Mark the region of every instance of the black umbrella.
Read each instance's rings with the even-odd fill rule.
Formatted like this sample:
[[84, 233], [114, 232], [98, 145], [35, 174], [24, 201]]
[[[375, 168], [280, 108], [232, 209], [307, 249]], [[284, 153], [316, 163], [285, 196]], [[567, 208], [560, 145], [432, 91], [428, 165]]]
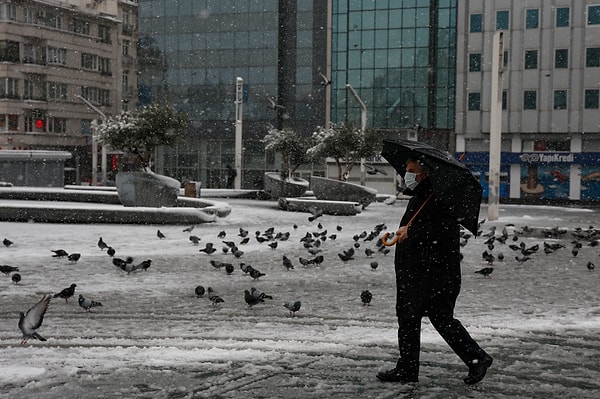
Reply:
[[384, 140], [381, 154], [396, 170], [400, 175], [404, 177], [406, 164], [408, 158], [415, 158], [424, 162], [430, 170], [429, 177], [437, 199], [442, 202], [448, 207], [448, 211], [466, 228], [474, 234], [477, 234], [479, 215], [482, 196], [482, 187], [466, 166], [447, 153], [429, 145], [420, 142], [405, 140]]

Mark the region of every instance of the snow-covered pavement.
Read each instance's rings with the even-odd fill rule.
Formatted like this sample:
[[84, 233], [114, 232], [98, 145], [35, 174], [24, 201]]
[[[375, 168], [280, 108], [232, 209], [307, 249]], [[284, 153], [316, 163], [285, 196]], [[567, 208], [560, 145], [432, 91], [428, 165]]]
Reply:
[[[495, 360], [485, 380], [473, 388], [462, 383], [467, 370], [425, 319], [423, 325], [420, 383], [406, 386], [381, 383], [374, 377], [377, 371], [393, 367], [397, 356], [393, 252], [387, 255], [376, 250], [375, 241], [353, 240], [353, 236], [383, 223], [395, 231], [405, 205], [401, 200], [390, 206], [375, 202], [357, 216], [323, 216], [309, 223], [307, 213], [278, 211], [275, 201], [229, 200], [231, 215], [209, 224], [197, 225], [190, 234], [182, 231], [185, 226], [111, 225], [74, 225], [27, 223], [0, 223], [0, 235], [15, 242], [11, 247], [0, 247], [0, 263], [19, 267], [22, 281], [14, 285], [9, 277], [0, 274], [0, 397], [14, 398], [111, 397], [142, 398], [248, 397], [259, 398], [356, 397], [469, 398], [596, 398], [600, 390], [600, 246], [592, 246], [584, 239], [576, 257], [572, 253], [575, 228], [600, 228], [599, 210], [534, 206], [501, 205], [500, 220], [482, 224], [484, 234], [496, 225], [496, 237], [507, 224], [511, 240], [487, 250], [504, 261], [495, 260], [490, 278], [473, 272], [489, 265], [482, 257], [487, 237], [471, 238], [463, 249], [463, 286], [455, 314]], [[56, 292], [76, 282], [75, 296], [66, 303], [62, 298], [54, 298], [38, 332], [49, 340], [20, 346], [19, 313], [34, 305], [45, 293]], [[115, 248], [117, 258], [133, 257], [135, 263], [151, 258], [150, 269], [127, 274], [112, 265], [111, 258], [96, 246], [99, 237]], [[257, 288], [274, 297], [249, 309], [244, 300], [244, 289]], [[307, 233], [324, 233], [319, 255], [310, 254], [300, 240]], [[206, 296], [198, 299], [193, 291], [197, 285], [212, 287], [225, 301], [214, 306]], [[523, 255], [507, 247], [522, 242], [528, 248], [539, 243], [540, 249], [521, 264], [514, 257]], [[289, 238], [258, 243], [254, 234], [271, 228], [276, 233], [289, 233]], [[58, 248], [82, 254], [77, 263], [50, 256]], [[103, 303], [88, 313], [77, 305], [78, 294]], [[267, 275], [255, 280], [244, 274], [239, 265], [244, 261]], [[239, 258], [222, 252], [223, 241], [234, 241], [243, 253]], [[211, 259], [234, 264], [235, 270], [230, 274], [209, 264]], [[300, 299], [302, 308], [292, 317], [282, 303]], [[337, 256], [358, 242], [354, 259], [344, 262]], [[374, 295], [371, 306], [363, 306], [359, 294], [368, 288]], [[311, 259], [323, 254], [323, 264], [302, 266], [298, 257]], [[543, 242], [566, 246], [546, 255]], [[217, 250], [212, 256], [198, 251], [211, 241]], [[544, 237], [544, 229], [564, 228], [557, 237]], [[249, 243], [240, 244], [239, 228], [249, 230]], [[293, 261], [294, 269], [288, 271], [281, 262], [284, 254]], [[196, 235], [202, 240], [195, 246], [188, 236]], [[599, 267], [589, 272], [585, 265], [590, 261]], [[513, 231], [525, 231], [513, 242]], [[377, 251], [367, 258], [365, 247]], [[156, 234], [159, 228], [166, 238], [160, 240]], [[379, 264], [374, 271], [370, 265], [374, 260]], [[277, 241], [275, 250], [267, 245]]]

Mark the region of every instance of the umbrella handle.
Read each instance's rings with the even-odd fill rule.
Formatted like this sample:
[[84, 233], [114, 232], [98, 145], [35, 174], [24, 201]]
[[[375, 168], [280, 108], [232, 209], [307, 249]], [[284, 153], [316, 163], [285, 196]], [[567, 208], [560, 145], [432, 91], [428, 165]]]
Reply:
[[391, 233], [389, 232], [385, 232], [382, 237], [381, 240], [383, 245], [386, 246], [392, 246], [396, 244], [398, 242], [399, 236], [397, 235], [389, 241], [387, 241], [388, 238]]

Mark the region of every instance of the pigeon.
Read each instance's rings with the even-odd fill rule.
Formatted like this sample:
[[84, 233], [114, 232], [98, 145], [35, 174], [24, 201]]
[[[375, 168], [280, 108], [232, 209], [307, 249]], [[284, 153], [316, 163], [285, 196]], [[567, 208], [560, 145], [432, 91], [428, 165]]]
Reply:
[[8, 276], [11, 272], [18, 272], [20, 268], [8, 265], [0, 265], [0, 272], [1, 272]]
[[323, 215], [323, 210], [312, 206], [308, 208], [308, 209], [312, 216], [308, 217], [308, 221], [311, 222], [315, 220]]
[[516, 260], [521, 264], [522, 264], [528, 260], [532, 259], [528, 256], [524, 256], [520, 258], [517, 256], [515, 256], [515, 260]]
[[65, 250], [61, 249], [56, 249], [58, 250], [53, 250], [50, 252], [54, 252], [54, 256], [53, 254], [52, 257], [64, 257], [68, 256], [68, 254]]
[[255, 288], [256, 287], [251, 287], [250, 293], [254, 296], [262, 300], [267, 299], [273, 299], [273, 296], [267, 294], [260, 290]]
[[206, 243], [205, 248], [199, 250], [199, 252], [204, 252], [207, 254], [211, 254], [215, 252], [216, 250], [216, 248], [214, 248], [213, 243]]
[[263, 273], [256, 269], [252, 268], [249, 272], [250, 276], [254, 279], [256, 280], [263, 276], [265, 276], [265, 273]]
[[184, 229], [183, 228], [183, 232], [187, 232], [190, 233], [194, 230], [195, 226], [193, 225], [192, 225], [188, 227]]
[[295, 313], [300, 310], [301, 306], [301, 301], [297, 301], [293, 302], [287, 302], [282, 305], [289, 310], [291, 315], [295, 317]]
[[494, 268], [492, 267], [486, 267], [476, 271], [474, 272], [482, 275], [485, 277], [487, 277], [493, 272]]
[[100, 302], [84, 298], [80, 293], [78, 300], [79, 306], [81, 307], [89, 313], [91, 309], [95, 307], [104, 306]]
[[217, 237], [221, 239], [226, 237], [226, 232], [224, 231], [220, 231], [217, 235]]
[[365, 290], [361, 292], [360, 296], [361, 302], [362, 300], [363, 305], [370, 305], [370, 304], [372, 300], [372, 294], [369, 290]]
[[108, 247], [107, 250], [107, 255], [111, 257], [113, 257], [114, 256], [116, 252], [114, 248], [110, 247]]
[[244, 297], [245, 301], [250, 308], [255, 305], [259, 303], [264, 302], [264, 300], [257, 297], [251, 294], [249, 290], [245, 290], [245, 294]]
[[372, 261], [370, 264], [370, 266], [372, 270], [376, 270], [378, 266], [378, 262], [376, 261]]
[[77, 253], [73, 253], [68, 255], [68, 260], [72, 262], [76, 262], [80, 259], [81, 255], [82, 254]]
[[21, 280], [21, 275], [18, 273], [14, 273], [11, 277], [12, 281], [14, 284], [18, 284]]
[[246, 264], [242, 262], [241, 264], [240, 262], [240, 267], [243, 272], [247, 274], [248, 273], [250, 273], [250, 271], [254, 270], [252, 266], [248, 264]]
[[248, 237], [246, 236], [250, 233], [249, 232], [248, 230], [244, 230], [244, 229], [240, 227], [239, 229], [239, 233], [238, 236], [242, 238]]
[[286, 268], [287, 270], [294, 269], [294, 267], [290, 259], [285, 255], [283, 255], [283, 264]]
[[159, 239], [163, 239], [167, 237], [159, 230], [158, 229], [156, 234]]
[[272, 242], [268, 244], [269, 247], [274, 250], [275, 249], [277, 248], [278, 244], [278, 242], [276, 241], [274, 242]]
[[589, 271], [591, 271], [595, 269], [595, 264], [590, 261], [589, 261], [586, 266]]
[[342, 231], [343, 227], [341, 225], [337, 225], [336, 228], [337, 231], [340, 232]]
[[323, 255], [319, 255], [317, 256], [311, 260], [311, 263], [316, 264], [318, 266], [320, 266], [324, 259]]
[[151, 266], [152, 260], [149, 259], [142, 261], [140, 264], [136, 265], [135, 269], [140, 269], [145, 271]]
[[210, 260], [210, 264], [216, 269], [220, 269], [220, 268], [224, 267], [225, 263], [219, 260]]
[[230, 263], [226, 263], [225, 266], [225, 270], [228, 275], [232, 274], [234, 270], [234, 266], [231, 264]]
[[364, 252], [367, 257], [371, 257], [373, 255], [374, 251], [369, 248], [365, 248]]
[[203, 297], [205, 293], [205, 288], [201, 285], [197, 285], [195, 289], [195, 293], [198, 298], [202, 298]]
[[237, 258], [240, 258], [244, 253], [244, 252], [238, 249], [236, 249], [233, 251], [233, 255]]
[[21, 345], [23, 345], [30, 339], [37, 339], [41, 341], [45, 341], [47, 340], [35, 331], [42, 325], [43, 319], [49, 305], [52, 295], [47, 293], [38, 303], [29, 309], [26, 313], [20, 312], [20, 319], [18, 325], [22, 333], [22, 338]]
[[240, 242], [241, 245], [247, 244], [249, 242], [250, 238], [251, 237], [244, 237]]
[[220, 296], [210, 287], [207, 288], [208, 296], [209, 299], [213, 304], [214, 305], [218, 303], [223, 303], [224, 301], [224, 299]]
[[311, 264], [312, 263], [311, 260], [301, 257], [299, 257], [299, 261], [302, 265], [306, 267], [307, 266]]
[[6, 238], [4, 238], [3, 241], [3, 245], [6, 247], [10, 247], [13, 243], [12, 241]]
[[194, 235], [191, 235], [189, 238], [189, 239], [194, 245], [198, 245], [198, 243], [199, 243], [201, 239], [198, 237]]
[[78, 286], [74, 283], [69, 286], [70, 287], [65, 288], [61, 291], [58, 293], [54, 294], [53, 298], [60, 298], [58, 297], [65, 299], [65, 303], [68, 303], [68, 299], [74, 295], [75, 291], [75, 288]]
[[109, 246], [104, 242], [102, 237], [100, 237], [98, 241], [97, 246], [102, 250], [109, 248]]

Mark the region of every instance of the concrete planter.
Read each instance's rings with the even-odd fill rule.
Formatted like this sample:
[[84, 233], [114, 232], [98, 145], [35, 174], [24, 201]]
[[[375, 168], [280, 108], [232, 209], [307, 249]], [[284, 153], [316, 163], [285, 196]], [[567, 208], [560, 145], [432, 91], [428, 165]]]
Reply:
[[315, 176], [311, 176], [310, 186], [316, 198], [320, 200], [337, 201], [344, 201], [357, 202], [361, 204], [363, 208], [367, 206], [376, 199], [377, 192], [378, 191], [372, 188], [351, 183]]
[[175, 179], [150, 172], [118, 172], [115, 181], [119, 198], [122, 204], [127, 207], [173, 207], [176, 203], [181, 184]]
[[293, 177], [292, 180], [287, 179], [283, 180], [279, 172], [266, 172], [264, 175], [264, 192], [274, 199], [277, 199], [281, 197], [300, 197], [306, 192], [309, 186], [309, 181], [299, 178]]

